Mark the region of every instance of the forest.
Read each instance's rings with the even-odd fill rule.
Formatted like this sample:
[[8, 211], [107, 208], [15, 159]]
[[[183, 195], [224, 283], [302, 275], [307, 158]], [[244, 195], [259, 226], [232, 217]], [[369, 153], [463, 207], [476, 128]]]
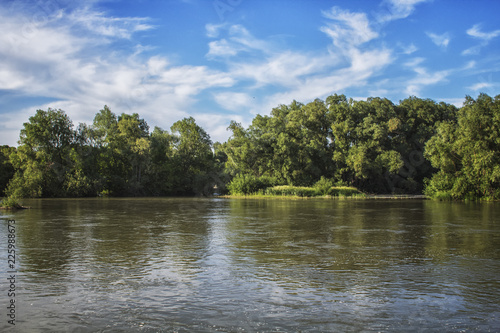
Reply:
[[64, 110], [39, 110], [23, 125], [17, 148], [5, 146], [0, 147], [0, 195], [12, 198], [121, 196], [161, 196], [210, 195], [214, 193], [249, 194], [277, 185], [309, 186], [353, 186], [365, 193], [424, 194], [433, 198], [453, 200], [500, 200], [500, 94], [494, 98], [482, 93], [475, 99], [467, 95], [462, 107], [426, 99], [410, 97], [396, 104], [385, 98], [369, 98], [365, 101], [357, 101], [337, 94], [305, 104], [295, 101], [288, 105], [279, 105], [267, 115], [256, 115], [247, 129], [233, 120], [229, 125], [230, 137], [225, 143], [212, 142], [209, 135], [190, 117], [174, 122], [169, 131], [156, 127], [151, 131], [146, 121], [136, 113], [116, 115], [106, 106], [96, 114], [92, 124], [81, 123], [76, 128]]

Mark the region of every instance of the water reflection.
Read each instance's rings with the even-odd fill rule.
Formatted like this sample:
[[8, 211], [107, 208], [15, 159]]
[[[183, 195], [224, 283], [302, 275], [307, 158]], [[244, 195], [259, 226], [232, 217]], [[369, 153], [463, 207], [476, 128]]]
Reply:
[[[12, 213], [18, 222], [19, 268], [22, 290], [19, 296], [23, 317], [20, 323], [25, 331], [126, 331], [130, 330], [201, 331], [373, 331], [417, 331], [445, 327], [453, 331], [477, 327], [500, 328], [500, 315], [496, 305], [500, 300], [500, 284], [496, 276], [500, 270], [500, 206], [496, 204], [443, 203], [428, 201], [286, 200], [239, 200], [190, 198], [34, 200], [28, 204], [34, 209]], [[11, 216], [2, 211], [0, 229], [6, 235], [4, 220]], [[6, 272], [6, 262], [1, 262], [2, 272]], [[5, 236], [0, 244], [5, 249]]]

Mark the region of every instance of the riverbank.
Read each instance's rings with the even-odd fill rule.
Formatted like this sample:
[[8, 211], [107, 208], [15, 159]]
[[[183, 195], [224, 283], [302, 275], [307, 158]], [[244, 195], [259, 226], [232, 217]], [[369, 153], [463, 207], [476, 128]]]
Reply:
[[9, 197], [5, 197], [7, 198], [3, 198], [1, 202], [0, 200], [0, 210], [12, 210], [27, 209], [31, 208], [21, 205], [16, 199]]
[[283, 198], [292, 199], [301, 199], [305, 200], [310, 199], [336, 199], [359, 200], [432, 200], [424, 195], [366, 195], [368, 194], [353, 196], [330, 196], [326, 195], [320, 196], [311, 196], [277, 195], [255, 194], [246, 195], [240, 194], [234, 195], [228, 194], [230, 195], [221, 195], [216, 197], [221, 198], [249, 199], [279, 199]]
[[250, 194], [237, 193], [220, 196], [226, 198], [282, 198], [301, 199], [314, 198], [337, 199], [396, 199], [400, 200], [407, 199], [429, 199], [424, 195], [412, 195], [376, 194], [378, 195], [364, 193], [353, 187], [334, 187], [326, 188], [308, 187], [288, 186], [279, 186], [269, 187]]

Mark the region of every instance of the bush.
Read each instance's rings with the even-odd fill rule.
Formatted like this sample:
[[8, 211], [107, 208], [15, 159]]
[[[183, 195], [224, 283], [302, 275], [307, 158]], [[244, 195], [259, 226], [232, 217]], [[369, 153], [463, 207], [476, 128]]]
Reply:
[[334, 187], [329, 189], [329, 190], [326, 194], [330, 196], [341, 196], [345, 197], [350, 196], [362, 196], [363, 194], [357, 189], [353, 187]]
[[334, 181], [330, 179], [326, 178], [322, 176], [320, 180], [315, 183], [313, 187], [322, 195], [327, 195], [334, 185]]
[[432, 198], [439, 201], [451, 201], [452, 199], [452, 194], [446, 191], [438, 191], [433, 194]]
[[21, 204], [13, 197], [7, 197], [2, 200], [0, 204], [0, 207], [8, 209], [17, 209], [22, 208]]
[[309, 187], [304, 187], [290, 186], [287, 185], [283, 186], [277, 186], [269, 188], [264, 193], [268, 195], [283, 196], [290, 196], [307, 197], [311, 197], [321, 195], [321, 194], [317, 189]]
[[441, 170], [433, 175], [431, 179], [424, 179], [424, 189], [423, 193], [427, 196], [433, 198], [437, 196], [442, 196], [444, 192], [452, 198], [452, 189], [454, 184], [455, 178], [450, 174], [446, 173]]
[[263, 191], [267, 188], [276, 185], [277, 182], [275, 178], [265, 176], [257, 177], [252, 175], [244, 174], [239, 174], [231, 180], [231, 181], [227, 186], [227, 188], [232, 195], [246, 195], [256, 193]]

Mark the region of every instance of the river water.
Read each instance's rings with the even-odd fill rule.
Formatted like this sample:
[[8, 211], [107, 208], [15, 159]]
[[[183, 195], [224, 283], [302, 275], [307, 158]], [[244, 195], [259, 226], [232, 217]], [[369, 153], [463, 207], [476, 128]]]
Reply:
[[[496, 203], [448, 203], [419, 200], [310, 200], [193, 198], [143, 198], [137, 199], [47, 199], [25, 201], [33, 209], [14, 212], [0, 212], [0, 331], [29, 332], [404, 332], [500, 332], [500, 205]], [[8, 219], [16, 220], [15, 296], [8, 297], [10, 270], [7, 259]], [[8, 309], [11, 299], [15, 300], [15, 325], [9, 324]]]

